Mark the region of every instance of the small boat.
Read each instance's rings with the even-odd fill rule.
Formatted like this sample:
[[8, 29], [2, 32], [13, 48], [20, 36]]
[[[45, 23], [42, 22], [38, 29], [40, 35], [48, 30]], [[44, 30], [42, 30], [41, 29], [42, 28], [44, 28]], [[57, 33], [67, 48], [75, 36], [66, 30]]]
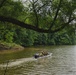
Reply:
[[45, 55], [43, 55], [45, 54], [41, 55], [38, 53], [37, 52], [34, 56], [34, 58], [37, 58], [35, 59], [39, 58], [43, 58], [52, 56], [52, 53], [49, 53]]

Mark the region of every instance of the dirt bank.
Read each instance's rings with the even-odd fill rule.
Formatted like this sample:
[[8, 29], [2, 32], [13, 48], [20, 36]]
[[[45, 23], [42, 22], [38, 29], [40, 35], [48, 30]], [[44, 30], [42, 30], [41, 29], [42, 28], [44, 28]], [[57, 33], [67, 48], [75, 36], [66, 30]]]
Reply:
[[13, 43], [0, 43], [0, 50], [21, 50], [25, 48], [21, 46]]

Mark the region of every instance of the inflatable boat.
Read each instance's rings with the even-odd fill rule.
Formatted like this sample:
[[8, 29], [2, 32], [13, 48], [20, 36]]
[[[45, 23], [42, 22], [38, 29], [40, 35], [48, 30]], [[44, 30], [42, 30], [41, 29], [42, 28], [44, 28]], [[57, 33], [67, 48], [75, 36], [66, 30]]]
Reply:
[[37, 58], [35, 59], [39, 58], [43, 58], [52, 56], [52, 53], [49, 53], [45, 55], [41, 55], [38, 53], [37, 52], [34, 56], [34, 58]]

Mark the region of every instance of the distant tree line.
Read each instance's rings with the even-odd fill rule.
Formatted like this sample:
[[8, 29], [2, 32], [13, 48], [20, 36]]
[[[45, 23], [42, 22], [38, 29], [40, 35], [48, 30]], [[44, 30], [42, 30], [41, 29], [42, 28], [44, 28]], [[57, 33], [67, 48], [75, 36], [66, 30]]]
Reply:
[[11, 24], [10, 26], [8, 23], [3, 24], [5, 23], [0, 23], [0, 40], [3, 41], [10, 43], [14, 43], [19, 44], [23, 46], [27, 46], [38, 45], [64, 45], [62, 44], [67, 45], [69, 44], [70, 45], [76, 44], [76, 40], [75, 42], [76, 39], [75, 32], [74, 28], [70, 27], [69, 28], [67, 27], [63, 30], [59, 32], [55, 33], [42, 33], [36, 32], [32, 30], [30, 30], [23, 28], [17, 26], [16, 28], [14, 25]]

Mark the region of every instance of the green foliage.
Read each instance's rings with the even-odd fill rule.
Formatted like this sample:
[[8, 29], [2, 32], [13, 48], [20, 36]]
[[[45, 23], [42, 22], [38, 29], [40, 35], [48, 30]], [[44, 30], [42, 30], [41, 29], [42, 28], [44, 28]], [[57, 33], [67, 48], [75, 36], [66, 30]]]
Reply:
[[[57, 33], [48, 33], [50, 34], [42, 33], [38, 33], [34, 31], [22, 28], [18, 26], [16, 26], [10, 23], [4, 23], [0, 22], [0, 40], [2, 40], [9, 43], [15, 43], [19, 44], [23, 46], [41, 45], [55, 45], [70, 44], [76, 44], [76, 43], [75, 39], [76, 41], [75, 27], [76, 29], [75, 25], [71, 26], [73, 25], [71, 24], [61, 31]], [[7, 0], [3, 7], [1, 8], [0, 9], [0, 15], [16, 18], [17, 18], [17, 19], [32, 25], [36, 25], [37, 23], [36, 19], [36, 15], [37, 14], [38, 18], [38, 20], [39, 24], [38, 22], [40, 28], [46, 29], [50, 27], [50, 25], [52, 22], [56, 12], [58, 5], [60, 0], [52, 0], [51, 4], [50, 1], [51, 0], [41, 0], [39, 1], [43, 4], [41, 4], [38, 2], [35, 3], [35, 9], [36, 13], [36, 14], [35, 15], [35, 13], [33, 8], [32, 3], [29, 2], [29, 3], [25, 5], [25, 8], [23, 5], [20, 1], [21, 0], [15, 1], [11, 0]], [[67, 21], [67, 18], [73, 13], [72, 17], [73, 16], [75, 16], [75, 12], [74, 14], [76, 8], [75, 0], [69, 0], [69, 3], [68, 0], [63, 0], [63, 3], [60, 5], [63, 7], [61, 7], [56, 20], [52, 28], [52, 29], [56, 29], [56, 28], [61, 26], [59, 25]], [[41, 6], [44, 5], [43, 7]], [[42, 7], [41, 9], [39, 8]]]
[[47, 34], [41, 33], [37, 33], [37, 37], [36, 35], [37, 38], [35, 38], [34, 45], [46, 45], [47, 43]]
[[5, 41], [11, 43], [13, 42], [13, 32], [7, 32], [5, 36]]

